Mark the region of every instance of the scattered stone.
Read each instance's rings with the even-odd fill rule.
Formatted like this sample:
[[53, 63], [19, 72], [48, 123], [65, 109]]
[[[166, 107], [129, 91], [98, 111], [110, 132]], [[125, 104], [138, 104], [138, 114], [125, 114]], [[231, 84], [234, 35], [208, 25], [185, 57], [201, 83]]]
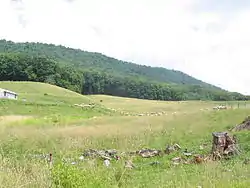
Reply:
[[162, 153], [161, 152], [160, 150], [150, 149], [143, 149], [141, 150], [140, 150], [137, 152], [141, 157], [146, 158], [157, 156], [158, 156]]
[[103, 159], [106, 159], [110, 160], [116, 156], [117, 152], [115, 149], [103, 150], [96, 150], [90, 149], [85, 151], [84, 150], [83, 156], [86, 157], [93, 157], [91, 158], [99, 157]]
[[243, 120], [245, 121], [243, 121], [238, 125], [236, 125], [233, 129], [232, 127], [231, 131], [239, 131], [246, 130], [250, 130], [250, 116], [248, 116]]
[[84, 160], [84, 156], [80, 156], [79, 158], [80, 160]]
[[176, 144], [172, 145], [174, 146], [169, 146], [169, 145], [166, 147], [165, 152], [167, 154], [169, 154], [173, 152], [181, 149], [180, 145]]
[[110, 149], [105, 151], [108, 155], [113, 156], [117, 154], [117, 150], [113, 149]]
[[109, 167], [111, 163], [110, 164], [110, 160], [106, 159], [104, 161], [104, 165], [107, 167]]
[[183, 155], [185, 155], [187, 157], [192, 156], [192, 153], [190, 151], [189, 153], [187, 149], [185, 149], [185, 152], [184, 150]]
[[[227, 132], [216, 132], [212, 133], [213, 137], [213, 143], [211, 155], [205, 156], [197, 154], [192, 158], [186, 158], [194, 155], [186, 149], [184, 150], [183, 155], [187, 157], [176, 157], [172, 158], [172, 165], [179, 165], [180, 163], [187, 164], [199, 164], [210, 161], [224, 158], [225, 159], [230, 156], [239, 155], [240, 153], [237, 144], [237, 140], [236, 136], [229, 136]], [[114, 149], [102, 150], [89, 149], [84, 151], [82, 155], [79, 158], [79, 160], [83, 160], [87, 157], [94, 158], [86, 161], [89, 162], [94, 162], [96, 158], [102, 159], [105, 166], [108, 167], [111, 165], [111, 160], [120, 160], [123, 154], [123, 157], [130, 156], [134, 156], [138, 155], [144, 158], [148, 158], [158, 156], [162, 154], [162, 150], [150, 149], [144, 149], [136, 151], [128, 152], [123, 152], [118, 154], [117, 150]], [[181, 149], [181, 145], [175, 144], [171, 146], [168, 145], [164, 151], [165, 153], [170, 154], [170, 153]], [[52, 153], [46, 155], [42, 154], [36, 155], [31, 155], [32, 157], [46, 159], [52, 164]], [[131, 169], [135, 168], [135, 166], [131, 160], [127, 160], [124, 167]], [[62, 159], [66, 162], [73, 165], [78, 164], [72, 159]], [[157, 161], [149, 162], [149, 165], [158, 165], [161, 163]], [[250, 159], [246, 159], [243, 164], [250, 164]], [[204, 148], [207, 144], [200, 145], [200, 149], [204, 149]], [[90, 164], [93, 165], [95, 164]]]
[[180, 163], [182, 160], [182, 158], [180, 157], [176, 157], [172, 159], [172, 162], [176, 163]]

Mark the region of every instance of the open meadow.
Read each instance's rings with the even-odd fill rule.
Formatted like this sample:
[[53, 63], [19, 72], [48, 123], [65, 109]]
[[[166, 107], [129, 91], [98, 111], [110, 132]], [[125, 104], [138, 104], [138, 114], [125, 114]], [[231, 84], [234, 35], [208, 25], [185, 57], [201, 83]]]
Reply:
[[[8, 188], [19, 187], [25, 188], [48, 187], [63, 187], [67, 188], [84, 187], [92, 188], [103, 187], [151, 187], [178, 187], [193, 188], [198, 187], [207, 188], [250, 187], [250, 164], [246, 165], [242, 162], [250, 155], [250, 135], [248, 131], [235, 132], [242, 153], [229, 160], [211, 161], [200, 164], [186, 164], [172, 165], [172, 158], [180, 156], [185, 149], [195, 154], [210, 154], [212, 146], [212, 132], [226, 131], [243, 121], [250, 111], [248, 102], [235, 102], [187, 101], [177, 102], [144, 100], [98, 95], [84, 96], [62, 88], [43, 83], [27, 82], [0, 82], [0, 88], [11, 90], [19, 93], [18, 100], [12, 100], [0, 99], [0, 136], [1, 140], [0, 153], [0, 187]], [[136, 151], [145, 148], [164, 150], [167, 146], [176, 143], [181, 146], [181, 151], [150, 158], [143, 158], [139, 156], [131, 157], [126, 155], [119, 160], [111, 160], [110, 166], [106, 167], [100, 159], [79, 158], [85, 149], [115, 149], [122, 152]], [[124, 168], [124, 162], [129, 159], [133, 160], [135, 168], [131, 169]], [[52, 167], [42, 156], [51, 153], [54, 158]], [[213, 107], [220, 104], [229, 106], [227, 110], [213, 110]], [[150, 163], [158, 161], [157, 165], [150, 165]]]

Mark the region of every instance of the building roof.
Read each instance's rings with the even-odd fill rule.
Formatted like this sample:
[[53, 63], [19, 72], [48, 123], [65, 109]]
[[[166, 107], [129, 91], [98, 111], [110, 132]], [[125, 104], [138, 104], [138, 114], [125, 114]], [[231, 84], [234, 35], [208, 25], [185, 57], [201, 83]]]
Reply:
[[4, 91], [9, 93], [17, 95], [18, 94], [12, 91], [1, 88], [0, 87], [0, 92], [4, 92]]

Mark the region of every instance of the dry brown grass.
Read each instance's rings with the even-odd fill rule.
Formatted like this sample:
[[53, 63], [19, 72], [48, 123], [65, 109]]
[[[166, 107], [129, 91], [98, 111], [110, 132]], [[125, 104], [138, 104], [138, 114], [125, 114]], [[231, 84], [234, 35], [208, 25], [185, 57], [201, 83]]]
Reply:
[[175, 114], [172, 113], [168, 115], [154, 116], [128, 116], [100, 117], [88, 119], [83, 121], [81, 125], [61, 126], [52, 126], [44, 127], [40, 130], [38, 127], [28, 126], [13, 126], [8, 130], [11, 132], [21, 136], [26, 137], [37, 135], [48, 135], [58, 137], [56, 136], [68, 137], [66, 136], [73, 137], [77, 137], [92, 136], [96, 137], [121, 135], [124, 136], [135, 135], [147, 130], [154, 131], [160, 130], [168, 125], [169, 122], [176, 119], [180, 119], [184, 118], [188, 115], [195, 114], [194, 112], [186, 112], [185, 114], [180, 112]]
[[0, 116], [0, 125], [3, 124], [7, 124], [20, 121], [26, 120], [32, 118], [32, 116], [16, 115], [8, 115], [4, 116]]

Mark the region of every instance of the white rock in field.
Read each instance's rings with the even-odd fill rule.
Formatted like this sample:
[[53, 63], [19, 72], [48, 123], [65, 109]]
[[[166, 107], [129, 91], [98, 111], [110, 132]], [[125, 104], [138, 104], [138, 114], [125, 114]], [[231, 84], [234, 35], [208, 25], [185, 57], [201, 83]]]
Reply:
[[79, 158], [80, 160], [84, 160], [84, 156], [80, 156]]
[[110, 161], [107, 159], [105, 160], [104, 161], [104, 165], [107, 167], [111, 166], [110, 165]]

